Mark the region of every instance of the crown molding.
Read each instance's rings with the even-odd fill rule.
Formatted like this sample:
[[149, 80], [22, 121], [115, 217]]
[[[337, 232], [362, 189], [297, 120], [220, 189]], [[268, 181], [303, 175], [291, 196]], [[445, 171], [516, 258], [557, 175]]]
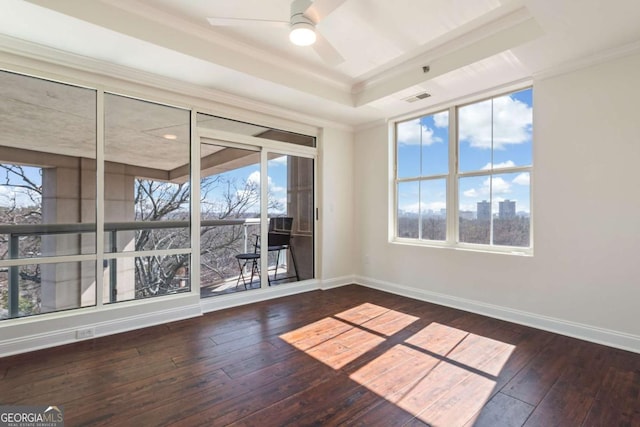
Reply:
[[543, 80], [570, 73], [618, 59], [640, 53], [640, 40], [634, 42], [604, 50], [592, 55], [581, 57], [571, 61], [564, 62], [558, 65], [547, 68], [533, 74], [534, 80]]

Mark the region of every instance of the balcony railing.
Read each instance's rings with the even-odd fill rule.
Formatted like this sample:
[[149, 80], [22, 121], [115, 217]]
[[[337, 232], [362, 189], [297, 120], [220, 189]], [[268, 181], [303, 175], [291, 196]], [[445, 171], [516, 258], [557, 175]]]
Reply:
[[[95, 223], [72, 223], [70, 224], [34, 224], [0, 225], [0, 234], [8, 235], [9, 245], [8, 250], [9, 260], [21, 259], [19, 255], [19, 237], [33, 236], [92, 233], [97, 232]], [[117, 252], [117, 233], [124, 231], [135, 231], [156, 229], [190, 228], [190, 221], [182, 220], [175, 221], [150, 221], [110, 222], [104, 224], [104, 232], [109, 233], [109, 246], [111, 253]], [[9, 318], [19, 317], [19, 265], [8, 266], [8, 306]], [[244, 229], [244, 239], [243, 246], [246, 253], [249, 248], [249, 236], [248, 227], [260, 223], [260, 218], [249, 218], [245, 219], [201, 220], [201, 227], [242, 225]], [[117, 258], [108, 258], [105, 264], [109, 266], [109, 298], [112, 303], [117, 301]]]

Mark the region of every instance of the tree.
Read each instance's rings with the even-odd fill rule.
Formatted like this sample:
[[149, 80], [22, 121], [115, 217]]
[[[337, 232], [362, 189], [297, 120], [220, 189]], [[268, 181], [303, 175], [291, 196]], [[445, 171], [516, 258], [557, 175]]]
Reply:
[[446, 218], [432, 216], [428, 216], [421, 221], [423, 222], [422, 229], [422, 239], [443, 241], [446, 240]]
[[459, 226], [460, 242], [471, 243], [486, 244], [490, 244], [490, 226], [491, 228], [490, 220], [480, 219], [470, 219], [460, 218]]
[[[0, 208], [0, 224], [6, 225], [15, 224], [38, 224], [42, 222], [42, 212], [41, 208], [42, 190], [41, 179], [42, 169], [10, 164], [0, 164], [0, 191]], [[19, 311], [24, 314], [34, 314], [40, 312], [41, 300], [41, 274], [39, 265], [27, 265], [19, 267]], [[41, 240], [39, 236], [32, 235], [19, 237], [19, 257], [23, 258], [40, 254], [40, 244]], [[6, 307], [8, 303], [8, 269], [0, 272], [0, 307]], [[6, 234], [0, 235], [0, 259], [7, 259], [9, 255], [10, 236]]]
[[520, 247], [528, 247], [530, 243], [530, 218], [518, 217], [513, 218], [499, 219], [494, 219], [494, 243], [500, 245], [504, 245]]
[[[10, 191], [0, 191], [0, 224], [33, 224], [42, 223], [42, 178], [35, 179], [43, 173], [41, 169], [0, 163], [0, 184]], [[253, 180], [235, 180], [216, 175], [203, 178], [201, 185], [201, 219], [243, 219], [259, 216], [260, 184]], [[135, 179], [134, 198], [134, 219], [141, 222], [188, 221], [190, 216], [190, 186], [186, 183], [175, 183], [141, 179]], [[245, 229], [243, 225], [201, 227], [201, 243], [202, 280], [207, 283], [218, 282], [237, 272], [236, 254], [244, 250]], [[188, 254], [143, 256], [135, 258], [135, 298], [144, 298], [188, 289], [186, 281], [190, 259]], [[134, 233], [135, 251], [185, 249], [190, 247], [189, 227], [167, 228], [162, 227], [154, 229], [142, 228]], [[20, 305], [30, 313], [39, 312], [41, 289], [41, 273], [38, 265], [20, 267], [20, 286], [24, 299]], [[22, 236], [20, 242], [20, 257], [41, 254], [41, 236]], [[7, 272], [0, 272], [0, 303], [7, 300]], [[9, 235], [0, 235], [0, 253], [4, 259], [8, 257]], [[283, 206], [269, 196], [269, 208], [279, 210]]]
[[[260, 187], [259, 182], [226, 178], [219, 175], [204, 177], [201, 183], [201, 220], [245, 219], [259, 216]], [[200, 231], [201, 281], [208, 284], [220, 282], [237, 272], [236, 254], [243, 251], [245, 235], [244, 225], [227, 225], [223, 226], [203, 226]], [[189, 185], [137, 179], [135, 192], [136, 220], [146, 221], [189, 220], [189, 208], [190, 190]], [[161, 255], [136, 258], [136, 297], [140, 298], [183, 290], [181, 286], [186, 275], [190, 257], [186, 254], [179, 255]], [[176, 229], [161, 228], [140, 230], [136, 234], [135, 247], [137, 251], [150, 250], [189, 248], [190, 237], [188, 228]], [[269, 208], [276, 210], [283, 208], [273, 197], [269, 197]]]

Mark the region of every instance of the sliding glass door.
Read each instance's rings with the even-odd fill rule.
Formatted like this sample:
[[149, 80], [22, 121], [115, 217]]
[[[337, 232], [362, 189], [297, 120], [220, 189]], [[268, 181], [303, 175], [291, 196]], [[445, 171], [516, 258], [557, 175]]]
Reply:
[[256, 242], [260, 233], [261, 202], [260, 185], [260, 151], [256, 148], [224, 145], [207, 141], [200, 144], [200, 272], [201, 296], [205, 297], [224, 294], [241, 290], [260, 289], [260, 277], [258, 272], [259, 257], [236, 258], [241, 254], [254, 253]]
[[290, 249], [282, 259], [288, 281], [310, 279], [314, 277], [314, 177], [314, 159], [284, 154], [270, 153], [268, 157], [269, 194], [273, 201], [269, 205], [269, 217], [288, 217], [292, 218]]
[[206, 297], [283, 285], [314, 278], [314, 231], [315, 227], [314, 184], [314, 167], [315, 147], [309, 147], [311, 137], [295, 135], [290, 143], [286, 140], [289, 134], [252, 125], [198, 114], [198, 129], [200, 136], [200, 268], [201, 296]]

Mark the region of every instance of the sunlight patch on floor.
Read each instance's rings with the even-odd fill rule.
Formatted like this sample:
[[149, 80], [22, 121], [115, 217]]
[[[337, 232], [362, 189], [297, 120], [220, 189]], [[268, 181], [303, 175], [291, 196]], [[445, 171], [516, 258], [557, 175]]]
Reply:
[[402, 344], [397, 345], [359, 369], [349, 377], [432, 426], [464, 425], [488, 400], [495, 386], [497, 376], [515, 348], [515, 346], [436, 323], [432, 323], [409, 338]]
[[499, 374], [515, 348], [513, 345], [434, 322], [415, 332], [398, 344], [385, 346], [385, 342], [400, 332], [409, 333], [417, 328], [407, 329], [420, 318], [374, 304], [366, 303], [284, 334], [279, 338], [334, 369], [346, 369], [351, 379], [372, 391], [423, 421], [433, 426], [463, 425], [479, 411], [491, 396]]
[[280, 336], [281, 339], [320, 361], [335, 369], [339, 369], [356, 359], [384, 341], [382, 337], [340, 320], [333, 318], [325, 318]]

